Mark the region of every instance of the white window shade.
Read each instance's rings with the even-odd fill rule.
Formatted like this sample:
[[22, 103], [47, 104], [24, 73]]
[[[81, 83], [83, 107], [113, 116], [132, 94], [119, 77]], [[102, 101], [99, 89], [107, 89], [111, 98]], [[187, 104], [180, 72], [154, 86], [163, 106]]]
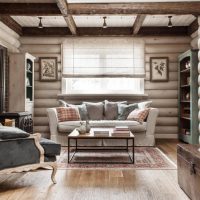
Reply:
[[133, 38], [111, 38], [106, 37], [104, 38], [74, 38], [66, 39], [63, 44], [63, 77], [125, 77], [144, 78], [144, 43], [142, 40]]

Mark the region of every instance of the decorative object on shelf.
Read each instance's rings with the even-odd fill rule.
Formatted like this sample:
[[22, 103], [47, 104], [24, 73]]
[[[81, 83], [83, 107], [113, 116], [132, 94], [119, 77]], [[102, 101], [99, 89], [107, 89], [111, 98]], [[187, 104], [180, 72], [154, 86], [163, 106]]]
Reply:
[[31, 86], [30, 81], [28, 77], [26, 77], [26, 86]]
[[187, 100], [190, 100], [190, 93], [187, 93], [185, 96], [186, 101]]
[[190, 77], [187, 77], [187, 84], [190, 85]]
[[105, 28], [103, 29], [107, 28], [106, 18], [108, 17], [104, 16], [103, 19], [103, 24], [102, 28]]
[[168, 21], [169, 19], [168, 24], [168, 26], [169, 28], [173, 27], [172, 20], [172, 16], [168, 16]]
[[41, 57], [39, 58], [40, 68], [40, 81], [57, 81], [58, 74], [57, 73], [57, 57]]
[[190, 68], [191, 64], [190, 66], [190, 61], [188, 61], [185, 63], [185, 67], [186, 69]]
[[150, 60], [150, 81], [155, 82], [167, 82], [169, 78], [169, 72], [168, 65], [169, 61], [168, 57], [151, 57]]
[[42, 17], [38, 17], [39, 21], [38, 28], [41, 28], [39, 29], [43, 28], [42, 19]]
[[31, 72], [31, 64], [29, 63], [27, 63], [27, 71], [30, 72]]

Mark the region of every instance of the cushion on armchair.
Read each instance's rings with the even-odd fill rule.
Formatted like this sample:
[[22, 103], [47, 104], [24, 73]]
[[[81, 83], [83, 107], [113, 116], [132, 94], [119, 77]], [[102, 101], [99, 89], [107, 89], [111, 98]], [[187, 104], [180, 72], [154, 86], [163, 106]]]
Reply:
[[11, 139], [22, 138], [26, 138], [30, 136], [30, 134], [20, 129], [15, 127], [1, 126], [0, 127], [0, 139]]

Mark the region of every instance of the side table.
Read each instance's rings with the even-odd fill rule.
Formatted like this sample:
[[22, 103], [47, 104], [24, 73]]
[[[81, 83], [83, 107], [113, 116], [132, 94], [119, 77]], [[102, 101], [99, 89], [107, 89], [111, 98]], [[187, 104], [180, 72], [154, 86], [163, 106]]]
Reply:
[[14, 119], [15, 121], [15, 127], [17, 127], [29, 133], [33, 133], [33, 125], [32, 114], [28, 112], [8, 112], [4, 113], [1, 113], [0, 116], [0, 123], [4, 124], [6, 118], [7, 119], [12, 119], [10, 120]]

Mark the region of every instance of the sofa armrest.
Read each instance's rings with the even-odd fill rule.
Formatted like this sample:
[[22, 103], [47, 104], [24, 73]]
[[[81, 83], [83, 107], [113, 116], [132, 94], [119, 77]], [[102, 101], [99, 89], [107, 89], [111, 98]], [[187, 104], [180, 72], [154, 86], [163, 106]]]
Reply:
[[57, 130], [58, 122], [57, 112], [56, 108], [48, 108], [47, 110], [47, 114], [49, 122], [50, 134], [50, 139], [54, 141], [57, 141], [57, 139], [56, 139], [58, 135], [58, 128]]
[[147, 127], [146, 134], [149, 135], [154, 135], [155, 133], [155, 129], [157, 117], [159, 113], [159, 110], [156, 108], [150, 108], [150, 109], [147, 119]]
[[40, 144], [39, 145], [40, 134], [34, 134], [27, 138], [18, 138], [14, 139], [2, 140], [0, 142], [0, 170], [8, 168], [11, 168], [29, 164], [33, 164], [40, 163], [44, 161], [44, 150]]

